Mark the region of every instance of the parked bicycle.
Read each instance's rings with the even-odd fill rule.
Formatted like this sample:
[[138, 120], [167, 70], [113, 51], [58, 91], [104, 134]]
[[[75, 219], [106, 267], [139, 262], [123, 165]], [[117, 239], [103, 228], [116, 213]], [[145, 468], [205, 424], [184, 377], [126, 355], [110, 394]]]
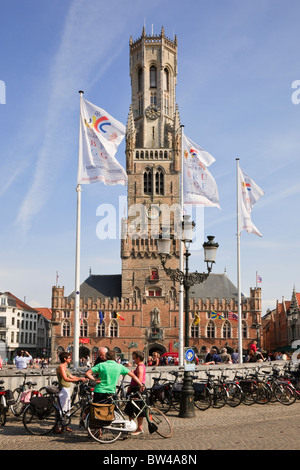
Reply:
[[1, 385], [4, 384], [4, 380], [0, 380], [0, 427], [4, 426], [6, 424], [6, 420], [7, 414], [9, 410], [9, 407], [14, 404], [14, 400], [12, 391], [10, 390], [6, 390], [4, 386]]
[[178, 396], [182, 387], [176, 388], [177, 382], [181, 375], [177, 371], [173, 371], [169, 373], [176, 377], [172, 380], [165, 378], [161, 378], [161, 371], [158, 377], [153, 377], [154, 384], [147, 390], [149, 398], [150, 404], [161, 411], [166, 414], [170, 410], [173, 405], [176, 410], [179, 403]]
[[37, 382], [30, 381], [26, 381], [28, 375], [40, 375], [40, 373], [30, 372], [30, 374], [26, 373], [18, 372], [15, 374], [20, 374], [23, 376], [23, 380], [22, 384], [13, 391], [13, 397], [15, 402], [10, 408], [13, 414], [17, 417], [21, 416], [30, 400], [31, 396], [40, 393], [32, 389], [37, 385]]
[[51, 386], [47, 387], [47, 396], [36, 397], [32, 398], [30, 402], [27, 406], [23, 414], [23, 425], [27, 431], [34, 435], [46, 435], [52, 432], [57, 428], [61, 426], [66, 427], [70, 425], [72, 417], [80, 410], [80, 414], [79, 427], [84, 426], [84, 421], [86, 416], [89, 412], [89, 404], [92, 400], [92, 393], [93, 389], [88, 383], [80, 383], [78, 386], [80, 390], [79, 394], [80, 398], [70, 409], [67, 413], [62, 410], [58, 395], [60, 391], [58, 387]]
[[130, 401], [135, 408], [134, 420], [127, 419], [123, 411], [123, 406], [120, 406], [118, 399], [117, 401], [114, 394], [110, 396], [110, 403], [102, 404], [90, 404], [90, 411], [86, 417], [85, 424], [89, 436], [99, 443], [113, 443], [123, 435], [127, 435], [137, 430], [137, 424], [135, 421], [140, 415], [145, 414], [148, 425], [148, 429], [151, 434], [155, 432], [163, 438], [170, 438], [174, 432], [168, 419], [163, 412], [147, 403], [146, 395], [136, 392], [128, 397], [125, 402]]

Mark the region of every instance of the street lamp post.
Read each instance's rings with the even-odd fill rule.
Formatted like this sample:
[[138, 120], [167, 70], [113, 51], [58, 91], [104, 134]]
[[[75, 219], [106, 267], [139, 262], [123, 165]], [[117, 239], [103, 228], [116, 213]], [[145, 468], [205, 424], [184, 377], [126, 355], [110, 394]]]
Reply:
[[[204, 252], [204, 259], [207, 264], [207, 273], [198, 273], [197, 271], [193, 273], [189, 273], [189, 259], [190, 253], [189, 249], [192, 242], [191, 237], [192, 231], [196, 224], [188, 219], [191, 217], [186, 215], [183, 218], [182, 227], [184, 236], [182, 241], [185, 247], [185, 270], [184, 272], [179, 269], [172, 269], [167, 267], [166, 264], [170, 251], [170, 237], [166, 238], [161, 237], [158, 241], [158, 251], [160, 255], [162, 266], [166, 274], [174, 281], [178, 282], [183, 285], [185, 296], [184, 308], [185, 322], [185, 347], [189, 347], [189, 292], [191, 286], [204, 282], [211, 272], [213, 263], [215, 263], [216, 251], [219, 245], [214, 240], [214, 236], [208, 236], [208, 241], [203, 244]], [[181, 396], [179, 417], [193, 417], [195, 414], [193, 397], [194, 393], [191, 375], [189, 371], [185, 369], [184, 374], [183, 386]]]

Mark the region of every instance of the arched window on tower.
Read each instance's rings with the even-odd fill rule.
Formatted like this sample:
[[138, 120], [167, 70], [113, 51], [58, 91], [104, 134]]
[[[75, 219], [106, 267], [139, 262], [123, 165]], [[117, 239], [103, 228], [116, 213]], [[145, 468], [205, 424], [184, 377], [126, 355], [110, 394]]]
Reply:
[[138, 92], [142, 92], [143, 90], [143, 70], [144, 69], [140, 68], [138, 70]]
[[164, 91], [169, 91], [169, 72], [167, 68], [165, 68], [164, 71]]
[[144, 194], [151, 195], [152, 193], [152, 172], [150, 168], [146, 168], [146, 169], [143, 176], [144, 182]]
[[156, 194], [160, 195], [164, 195], [164, 173], [162, 169], [161, 168], [157, 170], [155, 176], [155, 188]]
[[150, 68], [150, 88], [157, 88], [157, 70], [155, 66], [153, 64]]

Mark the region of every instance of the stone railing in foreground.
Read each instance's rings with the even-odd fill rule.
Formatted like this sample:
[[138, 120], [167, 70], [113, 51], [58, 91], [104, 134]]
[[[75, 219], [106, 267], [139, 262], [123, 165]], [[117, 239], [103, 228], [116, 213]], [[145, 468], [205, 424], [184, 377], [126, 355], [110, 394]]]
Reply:
[[[33, 369], [17, 370], [15, 366], [7, 366], [2, 370], [0, 372], [0, 380], [5, 380], [3, 385], [7, 389], [13, 390], [23, 383], [23, 374], [26, 374], [26, 381], [36, 382], [38, 384], [33, 388], [37, 389], [49, 385], [52, 381], [57, 380], [56, 371], [58, 364], [43, 370]], [[226, 373], [231, 379], [237, 370], [245, 371], [247, 369], [253, 369], [262, 368], [265, 370], [272, 370], [272, 366], [276, 365], [277, 367], [282, 368], [292, 362], [280, 360], [280, 361], [263, 362], [236, 364], [225, 364], [205, 365], [201, 364], [195, 367], [195, 374], [204, 380], [206, 377], [206, 371], [214, 372], [217, 376], [221, 374], [222, 370], [226, 369]], [[146, 368], [146, 387], [149, 388], [153, 385], [153, 377], [159, 377], [160, 373], [162, 378], [174, 380], [174, 375], [171, 374], [172, 371], [179, 371], [183, 376], [184, 371], [184, 367], [174, 366], [164, 366], [152, 367], [150, 366]], [[87, 368], [79, 368], [77, 369], [71, 369], [72, 374], [83, 377]], [[134, 367], [130, 367], [129, 370], [134, 370]]]

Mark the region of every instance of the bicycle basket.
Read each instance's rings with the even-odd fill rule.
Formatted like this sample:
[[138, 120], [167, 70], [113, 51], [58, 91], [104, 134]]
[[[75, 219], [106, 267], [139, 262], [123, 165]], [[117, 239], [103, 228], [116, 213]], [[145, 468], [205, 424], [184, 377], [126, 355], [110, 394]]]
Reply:
[[47, 397], [35, 396], [31, 398], [30, 403], [39, 418], [46, 416], [49, 412], [51, 408], [53, 401], [51, 397]]
[[106, 425], [113, 421], [114, 417], [114, 409], [115, 405], [113, 404], [107, 404], [91, 403], [90, 406], [90, 423], [94, 426], [101, 426]]
[[253, 391], [253, 381], [251, 380], [244, 379], [239, 381], [239, 385], [241, 386], [243, 392], [248, 392], [248, 393]]

